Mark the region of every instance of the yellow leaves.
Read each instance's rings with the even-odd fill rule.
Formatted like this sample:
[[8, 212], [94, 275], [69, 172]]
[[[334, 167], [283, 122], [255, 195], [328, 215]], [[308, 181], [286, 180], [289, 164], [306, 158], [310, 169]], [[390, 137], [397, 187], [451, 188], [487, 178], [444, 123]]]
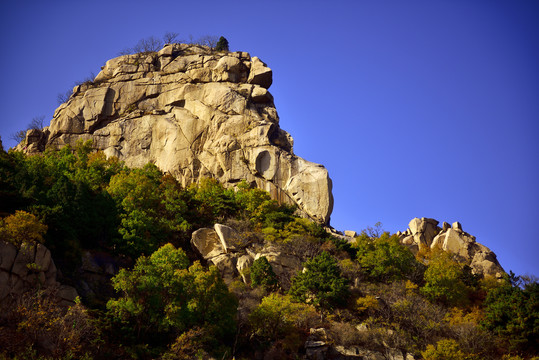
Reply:
[[471, 311], [465, 312], [463, 309], [454, 307], [447, 313], [444, 319], [447, 322], [451, 325], [454, 326], [466, 324], [478, 325], [483, 318], [483, 312], [481, 308], [475, 307], [470, 310]]
[[31, 295], [27, 295], [22, 298], [16, 311], [20, 319], [17, 330], [23, 332], [27, 335], [35, 342], [42, 341], [47, 341], [54, 345], [54, 349], [53, 353], [54, 357], [62, 357], [66, 354], [70, 353], [74, 355], [80, 354], [84, 347], [93, 341], [98, 339], [98, 334], [96, 329], [85, 308], [81, 304], [76, 304], [67, 309], [58, 304], [58, 300], [53, 294], [41, 292]]
[[370, 310], [374, 310], [378, 308], [379, 306], [378, 300], [373, 296], [371, 295], [365, 295], [367, 296], [357, 298], [356, 300], [355, 309], [361, 314], [362, 314]]
[[26, 242], [35, 244], [44, 242], [43, 236], [47, 230], [47, 226], [41, 223], [39, 219], [34, 215], [25, 211], [17, 210], [15, 214], [11, 215], [0, 221], [0, 240], [10, 242], [19, 247], [20, 247], [22, 243]]

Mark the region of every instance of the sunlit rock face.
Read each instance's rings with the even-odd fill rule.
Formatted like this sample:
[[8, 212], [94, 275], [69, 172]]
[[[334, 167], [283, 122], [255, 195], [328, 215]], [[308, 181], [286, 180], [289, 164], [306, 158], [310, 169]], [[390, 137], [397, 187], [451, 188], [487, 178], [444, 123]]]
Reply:
[[206, 177], [216, 178], [227, 187], [232, 187], [243, 179], [270, 193], [272, 197], [282, 203], [297, 204], [300, 213], [322, 224], [328, 224], [333, 207], [332, 186], [327, 170], [322, 166], [305, 160], [293, 154], [293, 138], [279, 127], [279, 119], [269, 89], [272, 82], [272, 71], [259, 59], [244, 52], [216, 52], [204, 46], [172, 44], [155, 53], [125, 55], [107, 61], [93, 82], [76, 86], [69, 100], [57, 109], [48, 128], [28, 131], [24, 149], [27, 153], [41, 152], [46, 147], [60, 148], [68, 144], [73, 145], [79, 140], [93, 140], [93, 146], [107, 155], [117, 157], [131, 167], [140, 167], [149, 162], [155, 163], [162, 171], [172, 174], [184, 185], [197, 182]]
[[462, 230], [462, 226], [458, 221], [450, 225], [444, 222], [440, 228], [438, 220], [427, 218], [415, 218], [410, 221], [408, 229], [404, 232], [397, 233], [402, 243], [407, 246], [415, 253], [421, 250], [432, 249], [430, 250], [438, 249], [446, 251], [453, 254], [458, 261], [471, 267], [473, 273], [485, 276], [490, 276], [500, 278], [506, 273], [498, 261], [495, 253], [485, 246], [477, 242], [475, 237]]

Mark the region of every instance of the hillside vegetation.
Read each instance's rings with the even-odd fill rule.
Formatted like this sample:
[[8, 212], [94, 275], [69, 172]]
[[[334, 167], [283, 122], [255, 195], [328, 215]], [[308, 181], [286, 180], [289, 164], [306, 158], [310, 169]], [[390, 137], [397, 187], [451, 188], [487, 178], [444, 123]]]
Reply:
[[[539, 286], [535, 280], [511, 274], [501, 281], [477, 276], [446, 252], [421, 252], [415, 256], [395, 236], [377, 229], [367, 229], [352, 241], [330, 235], [322, 226], [295, 215], [293, 207], [278, 204], [265, 192], [242, 182], [234, 189], [226, 189], [215, 180], [207, 179], [196, 185], [182, 187], [176, 179], [151, 164], [132, 170], [114, 158], [107, 159], [102, 152], [93, 152], [91, 143], [79, 142], [77, 146], [30, 156], [14, 151], [0, 153], [0, 240], [22, 247], [42, 243], [50, 250], [57, 267], [61, 270], [58, 281], [75, 287], [82, 296], [69, 306], [63, 306], [40, 285], [14, 301], [14, 305], [3, 309], [0, 321], [0, 359], [244, 359], [351, 358], [364, 354], [365, 358], [410, 359], [529, 359], [539, 355]], [[290, 284], [281, 283], [268, 259], [260, 257], [240, 276], [225, 282], [216, 266], [210, 266], [193, 251], [190, 240], [194, 231], [217, 223], [229, 225], [251, 242], [270, 245], [301, 258], [303, 271], [292, 274]], [[93, 293], [79, 287], [84, 254], [88, 252], [112, 257], [119, 268]], [[315, 342], [325, 344], [315, 350]]]

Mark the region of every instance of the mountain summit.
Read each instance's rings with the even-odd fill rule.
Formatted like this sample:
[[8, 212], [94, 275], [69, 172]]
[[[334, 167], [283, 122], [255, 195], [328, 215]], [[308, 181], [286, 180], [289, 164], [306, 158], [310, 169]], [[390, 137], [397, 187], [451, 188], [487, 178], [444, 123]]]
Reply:
[[243, 52], [214, 51], [205, 45], [167, 44], [158, 52], [141, 53], [121, 56], [107, 61], [93, 81], [76, 86], [70, 98], [56, 110], [50, 125], [42, 130], [30, 130], [21, 146], [27, 154], [41, 152], [47, 147], [60, 148], [66, 145], [73, 145], [80, 140], [92, 140], [94, 147], [109, 156], [115, 156], [131, 167], [141, 167], [150, 162], [154, 163], [163, 171], [172, 174], [185, 186], [206, 177], [215, 178], [229, 188], [244, 179], [249, 183], [269, 192], [272, 197], [282, 203], [296, 204], [302, 214], [322, 224], [328, 224], [333, 207], [332, 184], [327, 171], [323, 166], [305, 160], [293, 154], [293, 138], [279, 127], [279, 119], [272, 97], [268, 90], [272, 83], [272, 71], [259, 59]]

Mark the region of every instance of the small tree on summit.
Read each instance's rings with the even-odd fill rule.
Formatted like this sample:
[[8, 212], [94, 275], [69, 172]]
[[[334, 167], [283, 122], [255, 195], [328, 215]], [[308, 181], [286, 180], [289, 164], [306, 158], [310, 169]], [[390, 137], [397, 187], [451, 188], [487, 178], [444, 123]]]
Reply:
[[221, 36], [215, 48], [216, 51], [229, 51], [229, 44], [227, 39], [222, 36]]

